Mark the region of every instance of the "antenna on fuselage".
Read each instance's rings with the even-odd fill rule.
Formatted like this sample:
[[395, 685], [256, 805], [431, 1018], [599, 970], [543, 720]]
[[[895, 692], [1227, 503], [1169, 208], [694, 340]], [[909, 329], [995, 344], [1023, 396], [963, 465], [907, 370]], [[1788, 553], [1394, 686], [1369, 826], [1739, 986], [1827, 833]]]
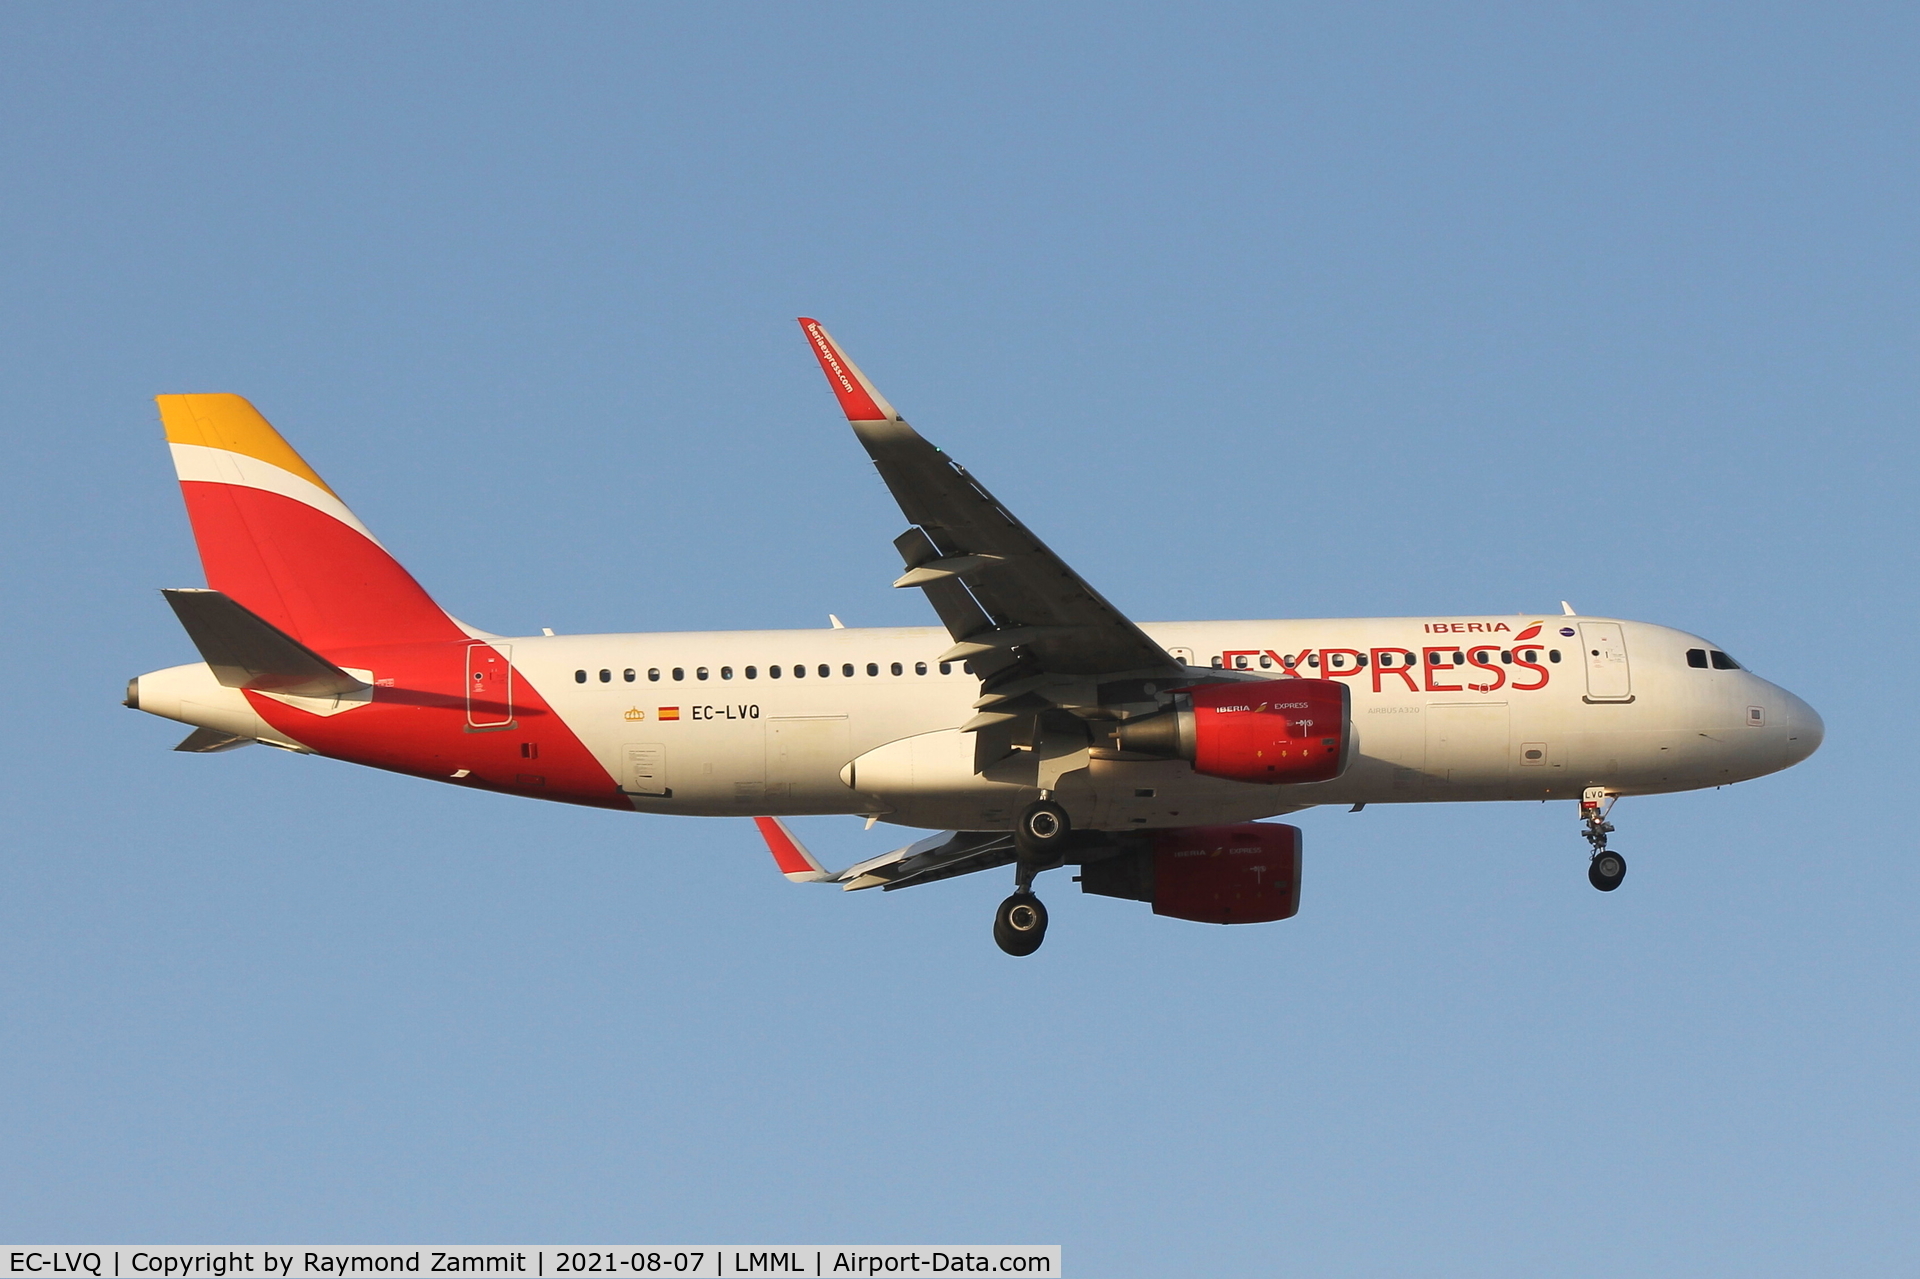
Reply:
[[1568, 601], [1561, 601], [1564, 616], [1577, 616], [1577, 612]]

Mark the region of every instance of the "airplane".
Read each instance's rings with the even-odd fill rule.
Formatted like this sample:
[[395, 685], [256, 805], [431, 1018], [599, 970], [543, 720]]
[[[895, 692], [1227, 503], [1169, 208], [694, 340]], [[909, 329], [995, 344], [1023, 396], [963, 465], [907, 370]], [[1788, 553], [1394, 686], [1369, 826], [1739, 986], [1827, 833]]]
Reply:
[[[1807, 702], [1746, 670], [1714, 642], [1667, 626], [1575, 613], [1435, 617], [1134, 623], [1073, 571], [960, 464], [917, 434], [813, 318], [798, 321], [841, 409], [905, 516], [898, 588], [922, 590], [940, 626], [717, 632], [501, 636], [468, 625], [443, 610], [248, 401], [234, 394], [159, 395], [157, 401], [208, 585], [162, 591], [202, 659], [129, 680], [124, 705], [193, 726], [176, 750], [208, 754], [257, 743], [498, 793], [643, 813], [751, 817], [787, 880], [890, 891], [1011, 865], [1015, 890], [994, 912], [993, 939], [1010, 956], [1036, 952], [1049, 920], [1032, 884], [1043, 871], [1074, 866], [1083, 893], [1147, 902], [1157, 915], [1223, 925], [1284, 920], [1299, 910], [1302, 831], [1268, 819], [1324, 805], [1541, 800], [1575, 801], [1593, 888], [1615, 891], [1627, 865], [1609, 843], [1616, 799], [1728, 785], [1785, 769], [1816, 751], [1825, 727]], [[939, 832], [841, 870], [827, 869], [781, 818], [836, 813]]]

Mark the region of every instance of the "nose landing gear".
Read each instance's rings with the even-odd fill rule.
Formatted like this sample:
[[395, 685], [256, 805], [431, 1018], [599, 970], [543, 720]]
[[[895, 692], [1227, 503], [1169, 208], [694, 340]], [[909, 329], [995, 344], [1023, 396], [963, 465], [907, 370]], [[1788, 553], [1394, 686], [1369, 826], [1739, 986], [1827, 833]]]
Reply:
[[1607, 837], [1615, 828], [1606, 818], [1617, 797], [1602, 787], [1588, 787], [1583, 792], [1580, 804], [1580, 814], [1584, 829], [1582, 835], [1592, 848], [1588, 877], [1593, 888], [1608, 893], [1619, 887], [1626, 873], [1626, 863], [1622, 855], [1609, 849]]

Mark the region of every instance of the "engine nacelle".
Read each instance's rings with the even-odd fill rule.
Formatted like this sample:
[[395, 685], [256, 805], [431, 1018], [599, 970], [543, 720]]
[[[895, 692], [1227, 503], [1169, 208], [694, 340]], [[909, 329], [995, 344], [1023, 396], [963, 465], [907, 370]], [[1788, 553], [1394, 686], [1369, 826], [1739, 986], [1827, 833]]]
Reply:
[[1168, 829], [1131, 838], [1123, 852], [1083, 864], [1080, 879], [1083, 892], [1150, 902], [1155, 914], [1201, 922], [1225, 924], [1269, 922], [1292, 917], [1298, 910], [1301, 863], [1301, 831], [1294, 826], [1272, 823], [1245, 823], [1232, 825]]
[[1172, 709], [1117, 725], [1111, 734], [1115, 748], [1129, 753], [1188, 759], [1197, 773], [1241, 782], [1291, 784], [1332, 780], [1344, 771], [1351, 754], [1350, 689], [1341, 681], [1288, 678], [1203, 685], [1177, 691]]

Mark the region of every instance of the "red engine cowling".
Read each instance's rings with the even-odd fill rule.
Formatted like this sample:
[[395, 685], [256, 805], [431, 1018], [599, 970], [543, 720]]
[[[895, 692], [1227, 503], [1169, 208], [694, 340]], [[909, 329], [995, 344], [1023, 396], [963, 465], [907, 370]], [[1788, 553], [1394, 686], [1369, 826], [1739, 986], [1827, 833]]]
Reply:
[[1120, 751], [1189, 759], [1197, 773], [1241, 782], [1291, 784], [1330, 780], [1344, 772], [1351, 751], [1350, 690], [1344, 682], [1313, 679], [1285, 679], [1201, 685], [1179, 691], [1174, 709], [1116, 726], [1113, 743]]
[[1143, 835], [1122, 853], [1084, 864], [1080, 880], [1084, 892], [1150, 902], [1155, 914], [1201, 922], [1225, 924], [1269, 922], [1292, 917], [1298, 910], [1301, 863], [1301, 833], [1297, 827], [1272, 823], [1244, 823], [1235, 825], [1171, 829]]

